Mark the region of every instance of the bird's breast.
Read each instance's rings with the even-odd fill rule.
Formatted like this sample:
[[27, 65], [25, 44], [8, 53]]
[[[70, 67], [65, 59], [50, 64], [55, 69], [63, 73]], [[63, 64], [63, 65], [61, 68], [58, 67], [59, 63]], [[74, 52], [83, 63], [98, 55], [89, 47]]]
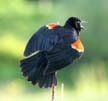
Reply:
[[77, 39], [76, 41], [71, 44], [71, 47], [77, 51], [82, 53], [83, 51], [84, 53], [84, 47], [80, 39]]

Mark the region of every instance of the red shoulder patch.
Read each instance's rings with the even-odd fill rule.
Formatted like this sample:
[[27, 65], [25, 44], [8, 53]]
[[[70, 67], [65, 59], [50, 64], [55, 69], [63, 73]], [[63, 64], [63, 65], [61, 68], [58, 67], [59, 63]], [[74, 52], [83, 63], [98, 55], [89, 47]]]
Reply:
[[51, 24], [45, 25], [49, 28], [47, 29], [52, 29], [58, 26], [60, 24], [53, 23], [49, 23]]
[[80, 39], [76, 40], [73, 44], [72, 42], [71, 47], [79, 52], [84, 52], [84, 47]]

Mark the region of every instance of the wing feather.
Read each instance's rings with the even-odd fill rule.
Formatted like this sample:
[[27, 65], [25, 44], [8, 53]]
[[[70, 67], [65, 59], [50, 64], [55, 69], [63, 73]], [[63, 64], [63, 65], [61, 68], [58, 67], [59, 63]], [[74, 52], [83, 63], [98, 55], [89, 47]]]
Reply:
[[24, 56], [28, 56], [34, 52], [37, 51], [41, 50], [44, 51], [48, 51], [57, 43], [58, 39], [58, 37], [55, 33], [55, 31], [51, 30], [50, 30], [45, 26], [41, 27], [36, 33], [35, 32], [28, 42], [27, 46], [26, 47], [24, 52]]
[[[72, 45], [70, 44], [75, 41], [76, 39], [77, 41], [77, 36], [75, 31], [73, 30], [74, 31], [66, 29], [60, 26], [55, 27], [57, 28], [52, 29], [48, 29], [48, 27], [44, 26], [42, 27], [36, 32], [35, 32], [28, 42], [28, 43], [26, 47], [24, 52], [24, 56], [28, 56], [33, 53], [37, 51], [48, 51], [46, 52], [51, 51], [53, 51], [62, 48], [60, 47], [64, 47], [68, 45]], [[57, 47], [58, 45], [58, 49]], [[57, 48], [54, 48], [55, 47]]]

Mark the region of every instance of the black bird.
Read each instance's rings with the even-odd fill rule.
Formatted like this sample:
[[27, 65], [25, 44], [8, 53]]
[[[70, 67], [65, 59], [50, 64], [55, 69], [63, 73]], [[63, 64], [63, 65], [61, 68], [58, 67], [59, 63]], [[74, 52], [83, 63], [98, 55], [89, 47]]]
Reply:
[[81, 25], [82, 21], [79, 18], [75, 17], [70, 17], [63, 26], [59, 26], [61, 25], [55, 23], [51, 23], [47, 25], [43, 26], [36, 32], [33, 35], [28, 42], [28, 43], [25, 49], [24, 54], [25, 58], [24, 59], [20, 61], [20, 66], [24, 76], [28, 77], [28, 81], [31, 81], [33, 85], [38, 84], [40, 88], [41, 87], [46, 87], [44, 88], [52, 87], [52, 85], [56, 86], [57, 84], [56, 74], [57, 70], [59, 70], [65, 67], [70, 64], [75, 60], [79, 58], [83, 53], [84, 52], [84, 48], [82, 43], [80, 40], [79, 36], [79, 32], [85, 28]]

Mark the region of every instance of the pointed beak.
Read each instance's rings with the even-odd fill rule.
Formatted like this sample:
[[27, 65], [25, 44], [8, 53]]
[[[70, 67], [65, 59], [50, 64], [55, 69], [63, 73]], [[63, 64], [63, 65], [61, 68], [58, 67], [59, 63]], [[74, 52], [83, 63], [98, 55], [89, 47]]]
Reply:
[[89, 23], [85, 21], [81, 21], [80, 23], [81, 29], [85, 30], [86, 28], [82, 25], [85, 23]]

